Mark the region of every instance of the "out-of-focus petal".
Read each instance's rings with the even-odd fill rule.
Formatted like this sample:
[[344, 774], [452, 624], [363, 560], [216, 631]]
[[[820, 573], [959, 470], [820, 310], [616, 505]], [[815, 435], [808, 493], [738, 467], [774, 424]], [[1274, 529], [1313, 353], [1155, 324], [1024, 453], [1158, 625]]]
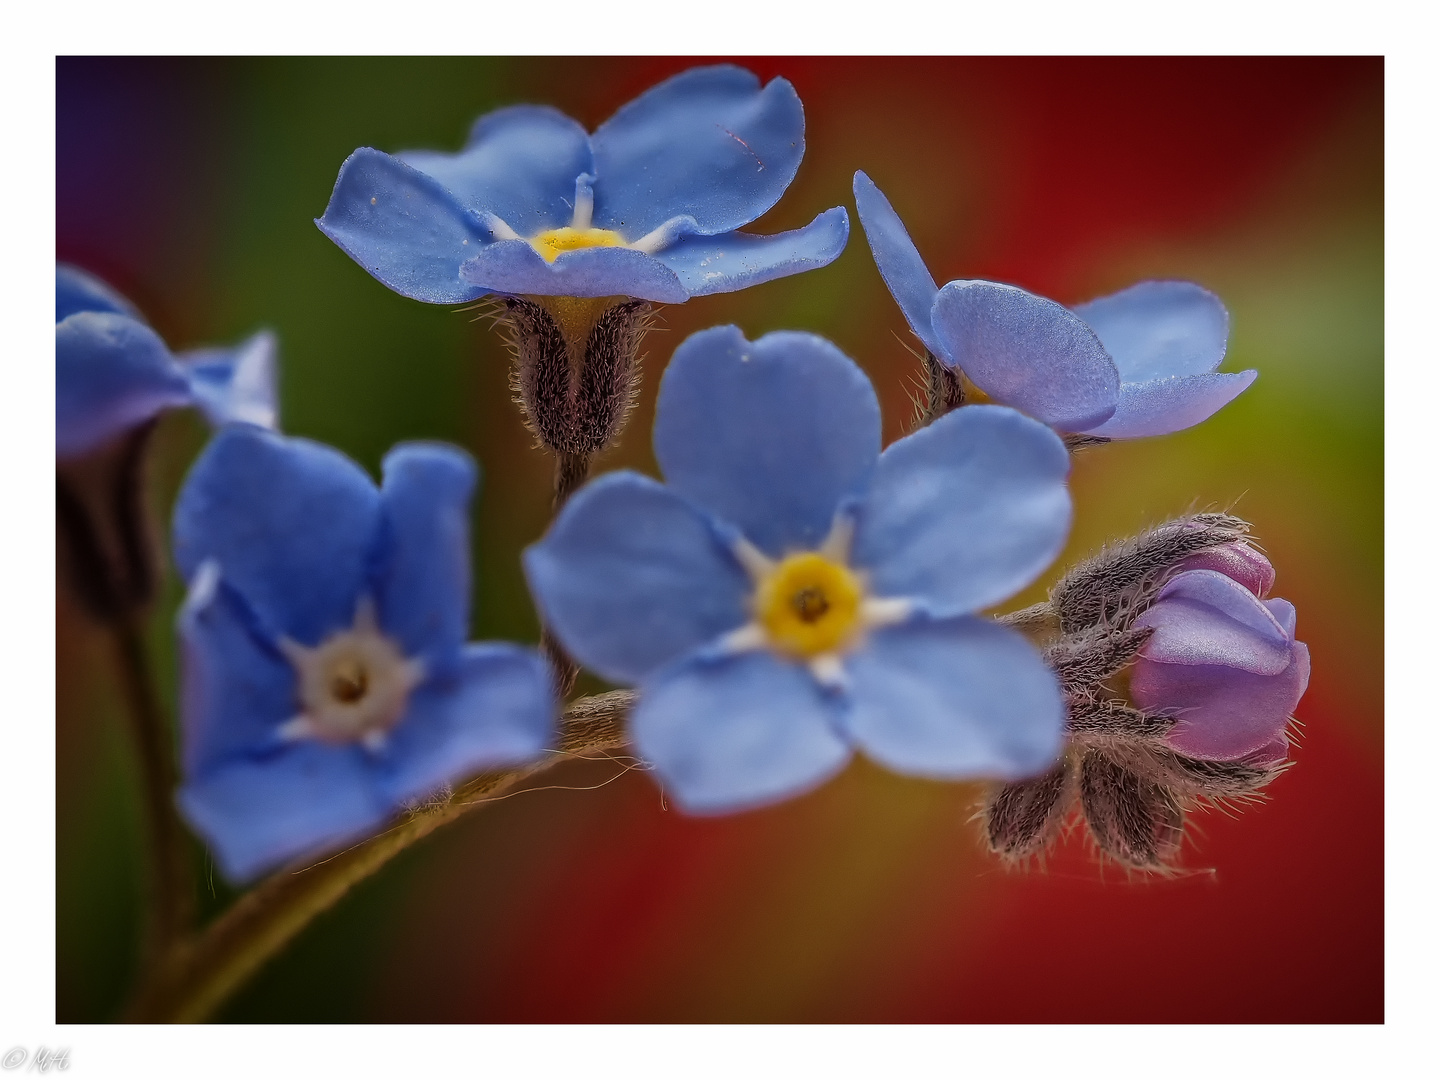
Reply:
[[271, 331], [261, 331], [234, 348], [210, 348], [186, 351], [177, 357], [186, 373], [196, 402], [213, 425], [238, 422], [274, 429], [277, 425], [278, 408], [277, 369], [278, 340]]
[[850, 748], [832, 726], [836, 703], [825, 696], [807, 670], [761, 651], [720, 658], [693, 657], [666, 671], [644, 690], [631, 718], [632, 739], [638, 754], [653, 764], [666, 791], [693, 814], [730, 812], [773, 802], [813, 788], [839, 770], [850, 757]]
[[756, 75], [737, 67], [724, 65], [687, 70], [653, 87], [618, 110], [592, 136], [596, 176], [594, 225], [618, 231], [632, 242], [675, 216], [692, 215], [702, 234], [726, 233], [759, 217], [778, 200], [795, 175], [804, 152], [804, 118], [801, 103], [789, 81], [775, 78], [762, 89]]
[[448, 304], [461, 303], [481, 297], [486, 290], [460, 279], [459, 268], [493, 238], [475, 213], [465, 208], [436, 179], [387, 154], [365, 147], [356, 150], [343, 164], [325, 214], [315, 222], [321, 230], [376, 279], [398, 293], [424, 302]]
[[947, 359], [961, 367], [974, 383], [995, 402], [1011, 406], [1065, 431], [1090, 431], [1113, 415], [1119, 393], [1119, 375], [1099, 339], [1082, 320], [1063, 306], [1015, 287], [987, 281], [952, 281], [941, 288], [931, 311], [932, 326]]
[[144, 322], [143, 317], [131, 302], [97, 277], [76, 267], [57, 263], [56, 270], [56, 323], [77, 312], [106, 312], [123, 315]]
[[874, 390], [863, 372], [833, 344], [810, 333], [774, 332], [751, 344], [735, 326], [720, 326], [693, 334], [677, 349], [662, 379], [657, 401], [653, 443], [656, 457], [671, 487], [737, 527], [752, 542], [775, 557], [789, 550], [815, 548], [825, 538], [842, 501], [862, 491], [879, 455], [880, 413]]
[[1200, 375], [1215, 371], [1225, 355], [1228, 336], [1228, 314], [1219, 298], [1195, 283], [1183, 281], [1145, 281], [1111, 295], [1076, 306], [1073, 311], [1091, 327], [1113, 359], [1123, 382], [1142, 382], [1178, 375]]
[[1136, 619], [1134, 626], [1154, 630], [1141, 652], [1151, 662], [1178, 665], [1221, 665], [1261, 675], [1276, 675], [1289, 666], [1291, 638], [1269, 610], [1247, 587], [1214, 570], [1192, 570], [1176, 575], [1163, 587], [1154, 604]]
[[1155, 436], [1183, 430], [1204, 421], [1235, 398], [1252, 384], [1258, 373], [1252, 369], [1243, 372], [1194, 375], [1180, 375], [1144, 382], [1122, 384], [1115, 411], [1108, 421], [1084, 429], [1086, 434], [1115, 439]]
[[674, 272], [658, 259], [640, 251], [617, 247], [584, 248], [562, 253], [550, 264], [526, 241], [508, 239], [481, 248], [459, 269], [460, 277], [480, 293], [492, 291], [514, 295], [554, 295], [584, 297], [623, 295], [664, 303], [684, 302], [690, 295]]
[[1003, 600], [1034, 579], [1059, 554], [1068, 532], [1072, 505], [1065, 484], [1070, 459], [1058, 437], [1042, 424], [1007, 408], [975, 406], [953, 411], [886, 449], [860, 509], [854, 543], [854, 562], [869, 572], [871, 589], [878, 595], [914, 599], [936, 617], [969, 613]]
[[1237, 541], [1206, 549], [1184, 559], [1177, 567], [1179, 571], [1202, 569], [1217, 571], [1245, 586], [1250, 591], [1260, 598], [1267, 596], [1273, 587], [1275, 579], [1274, 568], [1265, 556], [1247, 543]]
[[1033, 646], [1018, 632], [982, 619], [968, 617], [937, 622], [925, 620], [877, 631], [846, 663], [850, 703], [842, 722], [856, 744], [875, 760], [901, 773], [948, 779], [979, 777], [1014, 779], [1034, 775], [1052, 764], [1061, 750], [1064, 709], [1056, 679]]
[[691, 297], [732, 291], [827, 265], [840, 255], [848, 241], [848, 216], [843, 207], [824, 211], [805, 227], [785, 233], [766, 236], [734, 232], [715, 237], [691, 234], [658, 252], [655, 257], [675, 273]]
[[900, 219], [887, 199], [865, 173], [856, 171], [853, 186], [858, 214], [877, 268], [913, 331], [933, 355], [944, 358], [946, 353], [932, 327], [931, 314], [939, 289]]
[[525, 551], [524, 562], [527, 579], [546, 623], [578, 661], [608, 679], [629, 684], [746, 622], [749, 579], [717, 538], [710, 522], [678, 495], [650, 479], [634, 473], [617, 471], [594, 481], [572, 496], [545, 537]]
[[185, 578], [190, 580], [203, 561], [216, 559], [224, 579], [243, 596], [270, 636], [286, 635], [305, 645], [314, 645], [330, 632], [352, 625], [357, 599], [363, 594], [369, 557], [378, 525], [379, 493], [362, 469], [338, 451], [308, 440], [285, 438], [258, 428], [243, 425], [222, 429], [197, 459], [179, 495], [174, 514], [174, 556]]

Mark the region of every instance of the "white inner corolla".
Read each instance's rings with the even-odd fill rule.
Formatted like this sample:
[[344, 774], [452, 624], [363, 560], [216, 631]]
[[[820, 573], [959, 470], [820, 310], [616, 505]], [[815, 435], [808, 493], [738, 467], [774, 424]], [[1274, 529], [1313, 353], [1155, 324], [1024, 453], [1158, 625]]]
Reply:
[[590, 247], [618, 247], [636, 250], [652, 255], [673, 243], [679, 236], [684, 217], [673, 218], [633, 242], [629, 242], [618, 231], [592, 227], [594, 203], [593, 184], [595, 176], [583, 173], [577, 177], [571, 225], [544, 230], [528, 238], [522, 236], [495, 214], [489, 213], [482, 216], [485, 226], [496, 240], [525, 240], [550, 264], [562, 253]]
[[776, 561], [741, 537], [732, 548], [752, 580], [751, 621], [726, 636], [724, 648], [736, 652], [765, 648], [806, 664], [818, 681], [829, 688], [844, 685], [843, 656], [862, 644], [867, 631], [904, 621], [914, 609], [907, 599], [869, 596], [865, 573], [848, 566], [854, 524], [847, 516], [839, 516], [819, 549], [792, 553]]
[[296, 671], [301, 712], [280, 727], [280, 736], [288, 740], [311, 738], [333, 743], [357, 741], [372, 751], [383, 749], [388, 731], [403, 717], [411, 690], [424, 678], [424, 662], [406, 657], [397, 644], [379, 631], [373, 602], [367, 596], [358, 603], [352, 628], [328, 635], [318, 646], [306, 647], [284, 637], [278, 645]]

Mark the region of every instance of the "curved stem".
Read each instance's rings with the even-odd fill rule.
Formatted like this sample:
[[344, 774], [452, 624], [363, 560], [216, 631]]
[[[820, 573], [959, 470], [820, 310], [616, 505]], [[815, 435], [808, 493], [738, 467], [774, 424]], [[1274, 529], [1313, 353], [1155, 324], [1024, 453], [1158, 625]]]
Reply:
[[418, 841], [476, 806], [483, 805], [564, 758], [618, 748], [624, 744], [624, 719], [635, 698], [632, 691], [615, 691], [571, 702], [563, 716], [559, 751], [549, 758], [517, 768], [483, 774], [458, 787], [445, 801], [422, 807], [395, 822], [388, 830], [319, 863], [277, 872], [241, 898], [194, 939], [175, 948], [140, 990], [124, 1018], [130, 1022], [196, 1022], [206, 1020], [269, 959], [356, 885]]

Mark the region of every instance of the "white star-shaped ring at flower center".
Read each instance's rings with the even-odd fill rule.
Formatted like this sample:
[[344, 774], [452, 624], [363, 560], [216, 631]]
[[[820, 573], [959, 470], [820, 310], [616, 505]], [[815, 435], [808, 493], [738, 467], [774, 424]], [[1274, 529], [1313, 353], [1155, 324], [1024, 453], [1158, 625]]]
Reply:
[[397, 644], [378, 630], [373, 602], [367, 596], [358, 603], [352, 628], [333, 633], [316, 646], [310, 648], [283, 637], [278, 646], [295, 669], [302, 712], [282, 725], [278, 732], [284, 740], [313, 738], [332, 743], [358, 741], [373, 752], [383, 748], [387, 732], [403, 717], [411, 690], [425, 677], [423, 661], [407, 658]]

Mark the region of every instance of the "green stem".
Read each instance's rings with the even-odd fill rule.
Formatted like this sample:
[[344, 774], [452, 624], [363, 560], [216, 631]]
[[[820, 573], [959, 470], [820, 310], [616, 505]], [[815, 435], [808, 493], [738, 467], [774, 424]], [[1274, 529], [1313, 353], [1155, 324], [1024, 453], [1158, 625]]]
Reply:
[[206, 1020], [268, 960], [359, 882], [369, 877], [402, 851], [469, 810], [492, 800], [564, 758], [615, 749], [624, 745], [624, 719], [635, 697], [631, 691], [615, 691], [577, 700], [567, 707], [562, 722], [559, 751], [546, 759], [514, 769], [483, 774], [460, 786], [443, 802], [418, 809], [393, 823], [386, 831], [317, 864], [279, 871], [242, 897], [195, 938], [176, 947], [142, 987], [124, 1018], [129, 1022], [198, 1022]]

